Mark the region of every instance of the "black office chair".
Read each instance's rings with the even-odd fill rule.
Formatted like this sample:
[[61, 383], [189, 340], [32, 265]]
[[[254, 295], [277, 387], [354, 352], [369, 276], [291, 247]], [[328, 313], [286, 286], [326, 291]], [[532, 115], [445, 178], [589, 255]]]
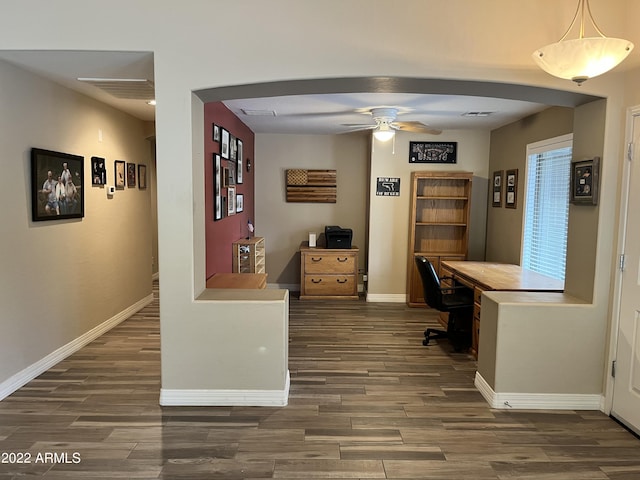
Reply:
[[447, 330], [432, 328], [427, 328], [424, 333], [423, 345], [427, 346], [431, 339], [449, 338], [456, 352], [467, 350], [471, 344], [472, 321], [474, 300], [472, 290], [464, 286], [457, 286], [445, 287], [441, 285], [441, 280], [430, 261], [422, 256], [416, 256], [415, 260], [422, 281], [425, 301], [427, 305], [441, 312], [445, 312], [449, 314]]

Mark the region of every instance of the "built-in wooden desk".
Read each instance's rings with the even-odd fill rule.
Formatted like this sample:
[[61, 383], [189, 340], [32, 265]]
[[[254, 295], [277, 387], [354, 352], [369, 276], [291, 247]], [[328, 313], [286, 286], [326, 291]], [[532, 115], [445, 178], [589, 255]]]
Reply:
[[441, 265], [441, 277], [451, 276], [456, 281], [474, 290], [473, 331], [471, 353], [477, 356], [480, 324], [481, 302], [482, 292], [490, 290], [539, 292], [564, 292], [564, 282], [523, 268], [518, 265], [488, 262], [464, 261], [443, 261]]
[[206, 281], [206, 287], [209, 288], [247, 289], [265, 289], [267, 284], [267, 274], [261, 273], [216, 273]]

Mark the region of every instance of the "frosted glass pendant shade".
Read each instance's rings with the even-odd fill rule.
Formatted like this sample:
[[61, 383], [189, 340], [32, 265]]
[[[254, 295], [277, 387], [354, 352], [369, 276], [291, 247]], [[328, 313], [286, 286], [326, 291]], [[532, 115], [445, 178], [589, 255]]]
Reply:
[[375, 129], [373, 133], [374, 136], [377, 140], [385, 142], [391, 139], [395, 134], [396, 133], [392, 130], [379, 130]]
[[548, 73], [557, 77], [571, 80], [579, 84], [589, 79], [602, 74], [614, 68], [627, 57], [634, 47], [633, 43], [624, 39], [604, 37], [588, 37], [569, 40], [565, 40], [545, 46], [535, 51], [532, 56], [538, 65]]

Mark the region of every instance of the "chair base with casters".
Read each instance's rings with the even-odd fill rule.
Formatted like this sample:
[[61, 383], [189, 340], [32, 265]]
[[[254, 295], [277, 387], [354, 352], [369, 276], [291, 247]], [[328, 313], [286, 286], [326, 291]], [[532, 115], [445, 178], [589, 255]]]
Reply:
[[424, 346], [428, 346], [431, 340], [448, 339], [452, 345], [455, 352], [461, 352], [466, 351], [471, 347], [472, 325], [472, 319], [473, 307], [461, 308], [455, 312], [449, 311], [449, 317], [446, 331], [441, 329], [433, 328], [427, 328], [424, 333], [425, 338], [422, 343]]
[[467, 350], [471, 346], [473, 305], [473, 291], [463, 285], [448, 287], [442, 285], [435, 269], [428, 259], [422, 256], [416, 256], [415, 260], [422, 281], [425, 301], [427, 305], [441, 312], [449, 313], [449, 317], [446, 331], [434, 328], [429, 328], [424, 332], [425, 338], [422, 343], [426, 347], [432, 339], [449, 338], [456, 352]]

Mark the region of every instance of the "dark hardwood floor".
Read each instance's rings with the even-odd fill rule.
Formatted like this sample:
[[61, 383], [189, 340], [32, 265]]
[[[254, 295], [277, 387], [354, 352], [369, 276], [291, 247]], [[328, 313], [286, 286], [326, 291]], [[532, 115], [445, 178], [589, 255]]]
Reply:
[[423, 329], [436, 323], [433, 311], [408, 308], [401, 304], [369, 304], [362, 302], [302, 302], [292, 297], [290, 313], [290, 404], [284, 408], [246, 407], [159, 408], [160, 368], [158, 305], [157, 301], [0, 402], [0, 478], [91, 479], [354, 479], [515, 480], [640, 479], [640, 441], [602, 413], [590, 411], [507, 411], [490, 409], [473, 385], [476, 362], [466, 354], [454, 353], [446, 340], [425, 348], [421, 344]]

